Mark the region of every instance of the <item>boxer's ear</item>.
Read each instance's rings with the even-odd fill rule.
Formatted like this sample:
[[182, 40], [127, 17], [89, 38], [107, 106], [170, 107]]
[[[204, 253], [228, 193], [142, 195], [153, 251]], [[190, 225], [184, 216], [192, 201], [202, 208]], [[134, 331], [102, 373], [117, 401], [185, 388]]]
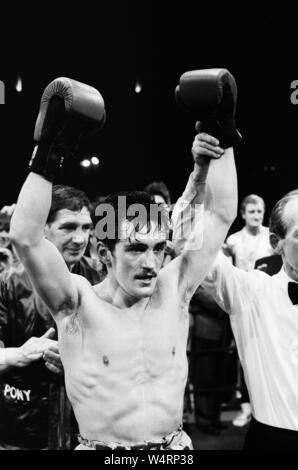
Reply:
[[107, 246], [101, 241], [98, 241], [97, 246], [97, 251], [99, 259], [105, 265], [110, 267], [112, 263], [111, 262], [111, 253]]
[[274, 233], [270, 233], [269, 236], [270, 243], [276, 254], [278, 254], [282, 255], [283, 253], [283, 241], [280, 237], [280, 236]]

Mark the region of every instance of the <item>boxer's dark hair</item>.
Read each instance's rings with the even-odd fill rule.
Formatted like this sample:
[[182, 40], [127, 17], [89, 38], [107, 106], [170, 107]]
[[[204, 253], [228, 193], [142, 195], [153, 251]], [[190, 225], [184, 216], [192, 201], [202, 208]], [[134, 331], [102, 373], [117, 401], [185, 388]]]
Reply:
[[[170, 223], [168, 213], [162, 204], [157, 204], [151, 196], [146, 191], [133, 191], [131, 192], [120, 192], [112, 194], [106, 197], [102, 203], [104, 205], [109, 204], [114, 210], [114, 229], [115, 237], [107, 237], [101, 240], [107, 247], [112, 252], [116, 244], [120, 241], [119, 234], [119, 225], [125, 220], [132, 221], [138, 217], [143, 215], [141, 211], [138, 215], [131, 216], [126, 214], [129, 207], [135, 204], [141, 205], [145, 210], [146, 217], [142, 218], [140, 224], [135, 224], [135, 231], [137, 232], [145, 226], [150, 230], [151, 222], [156, 222], [158, 229], [165, 230], [167, 237], [170, 229]], [[126, 206], [126, 211], [119, 212], [119, 197], [125, 196]], [[96, 217], [96, 223], [98, 224], [105, 216], [105, 212], [104, 214]], [[152, 205], [160, 209], [152, 214], [151, 210]], [[95, 226], [95, 233], [98, 238], [97, 232]], [[100, 205], [96, 208], [100, 210]]]
[[63, 209], [67, 209], [71, 211], [81, 211], [85, 206], [91, 213], [91, 205], [89, 200], [84, 192], [75, 188], [69, 186], [61, 185], [54, 185], [52, 191], [52, 202], [50, 210], [47, 221], [47, 224], [54, 222], [56, 215], [58, 211]]
[[265, 211], [265, 203], [263, 199], [259, 196], [254, 194], [249, 194], [251, 195], [247, 195], [241, 202], [240, 206], [240, 210], [241, 214], [244, 214], [246, 209], [246, 206], [249, 204], [255, 204], [262, 203]]
[[147, 185], [144, 189], [144, 191], [148, 193], [152, 196], [156, 195], [160, 195], [170, 207], [171, 203], [171, 199], [170, 192], [165, 183], [161, 181], [156, 181], [158, 182], [153, 182]]
[[293, 190], [284, 196], [276, 203], [271, 212], [269, 220], [269, 232], [278, 235], [281, 239], [285, 238], [288, 227], [287, 223], [284, 216], [284, 211], [285, 207], [289, 201], [295, 198], [298, 198], [298, 190]]

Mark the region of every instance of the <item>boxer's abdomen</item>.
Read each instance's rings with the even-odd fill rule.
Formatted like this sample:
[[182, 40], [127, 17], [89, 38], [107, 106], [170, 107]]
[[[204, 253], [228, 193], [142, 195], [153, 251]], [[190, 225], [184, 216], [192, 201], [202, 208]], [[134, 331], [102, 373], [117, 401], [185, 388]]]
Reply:
[[66, 382], [68, 394], [76, 415], [82, 436], [90, 439], [128, 443], [160, 438], [176, 429], [181, 423], [182, 419], [184, 391], [187, 375], [186, 343], [189, 323], [176, 312], [149, 311], [142, 318], [122, 311], [119, 315], [112, 310], [108, 314], [101, 317], [99, 322], [83, 333], [83, 339], [76, 342], [71, 338], [62, 339], [61, 352], [66, 371]]

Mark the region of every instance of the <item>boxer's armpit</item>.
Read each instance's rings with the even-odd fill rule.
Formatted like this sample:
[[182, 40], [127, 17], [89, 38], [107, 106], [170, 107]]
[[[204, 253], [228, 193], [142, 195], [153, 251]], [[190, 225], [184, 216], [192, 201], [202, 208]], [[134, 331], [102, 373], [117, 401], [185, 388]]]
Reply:
[[81, 329], [80, 323], [79, 320], [78, 312], [76, 312], [72, 314], [66, 319], [65, 329], [66, 333], [70, 335], [77, 335], [80, 333]]
[[70, 296], [68, 296], [58, 305], [53, 313], [62, 314], [65, 316], [69, 316], [69, 315], [73, 314], [76, 309], [76, 305], [74, 299]]
[[183, 293], [182, 295], [180, 307], [180, 311], [181, 317], [183, 317], [189, 319], [189, 306], [192, 295], [191, 291], [187, 288], [186, 288]]

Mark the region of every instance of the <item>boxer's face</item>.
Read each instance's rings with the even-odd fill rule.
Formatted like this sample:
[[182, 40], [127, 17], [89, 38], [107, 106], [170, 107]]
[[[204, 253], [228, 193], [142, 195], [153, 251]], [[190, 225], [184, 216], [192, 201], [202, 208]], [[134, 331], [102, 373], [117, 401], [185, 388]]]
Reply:
[[161, 267], [164, 257], [164, 253], [166, 246], [166, 231], [157, 228], [156, 223], [152, 223], [149, 232], [147, 227], [143, 227], [139, 232], [135, 232], [133, 225], [127, 221], [121, 223], [121, 232], [126, 235], [121, 236], [121, 240], [115, 245], [111, 258], [113, 276], [120, 287], [128, 296], [138, 299], [151, 296], [156, 285], [157, 277]]
[[66, 209], [62, 209], [57, 212], [54, 221], [46, 226], [45, 233], [46, 238], [50, 240], [55, 245], [62, 255], [67, 264], [70, 265], [75, 263], [81, 259], [87, 246], [91, 228], [92, 226], [92, 221], [88, 209], [84, 207], [81, 211], [77, 212]]
[[285, 238], [280, 241], [279, 244], [280, 245], [279, 250], [281, 254], [288, 273], [292, 275], [295, 280], [297, 279], [298, 275], [298, 197], [287, 203], [284, 209], [283, 218], [287, 228]]
[[245, 210], [242, 214], [242, 218], [244, 219], [245, 223], [246, 226], [254, 228], [261, 226], [263, 222], [264, 214], [264, 208], [263, 204], [260, 202], [258, 203], [248, 203], [245, 208]]

